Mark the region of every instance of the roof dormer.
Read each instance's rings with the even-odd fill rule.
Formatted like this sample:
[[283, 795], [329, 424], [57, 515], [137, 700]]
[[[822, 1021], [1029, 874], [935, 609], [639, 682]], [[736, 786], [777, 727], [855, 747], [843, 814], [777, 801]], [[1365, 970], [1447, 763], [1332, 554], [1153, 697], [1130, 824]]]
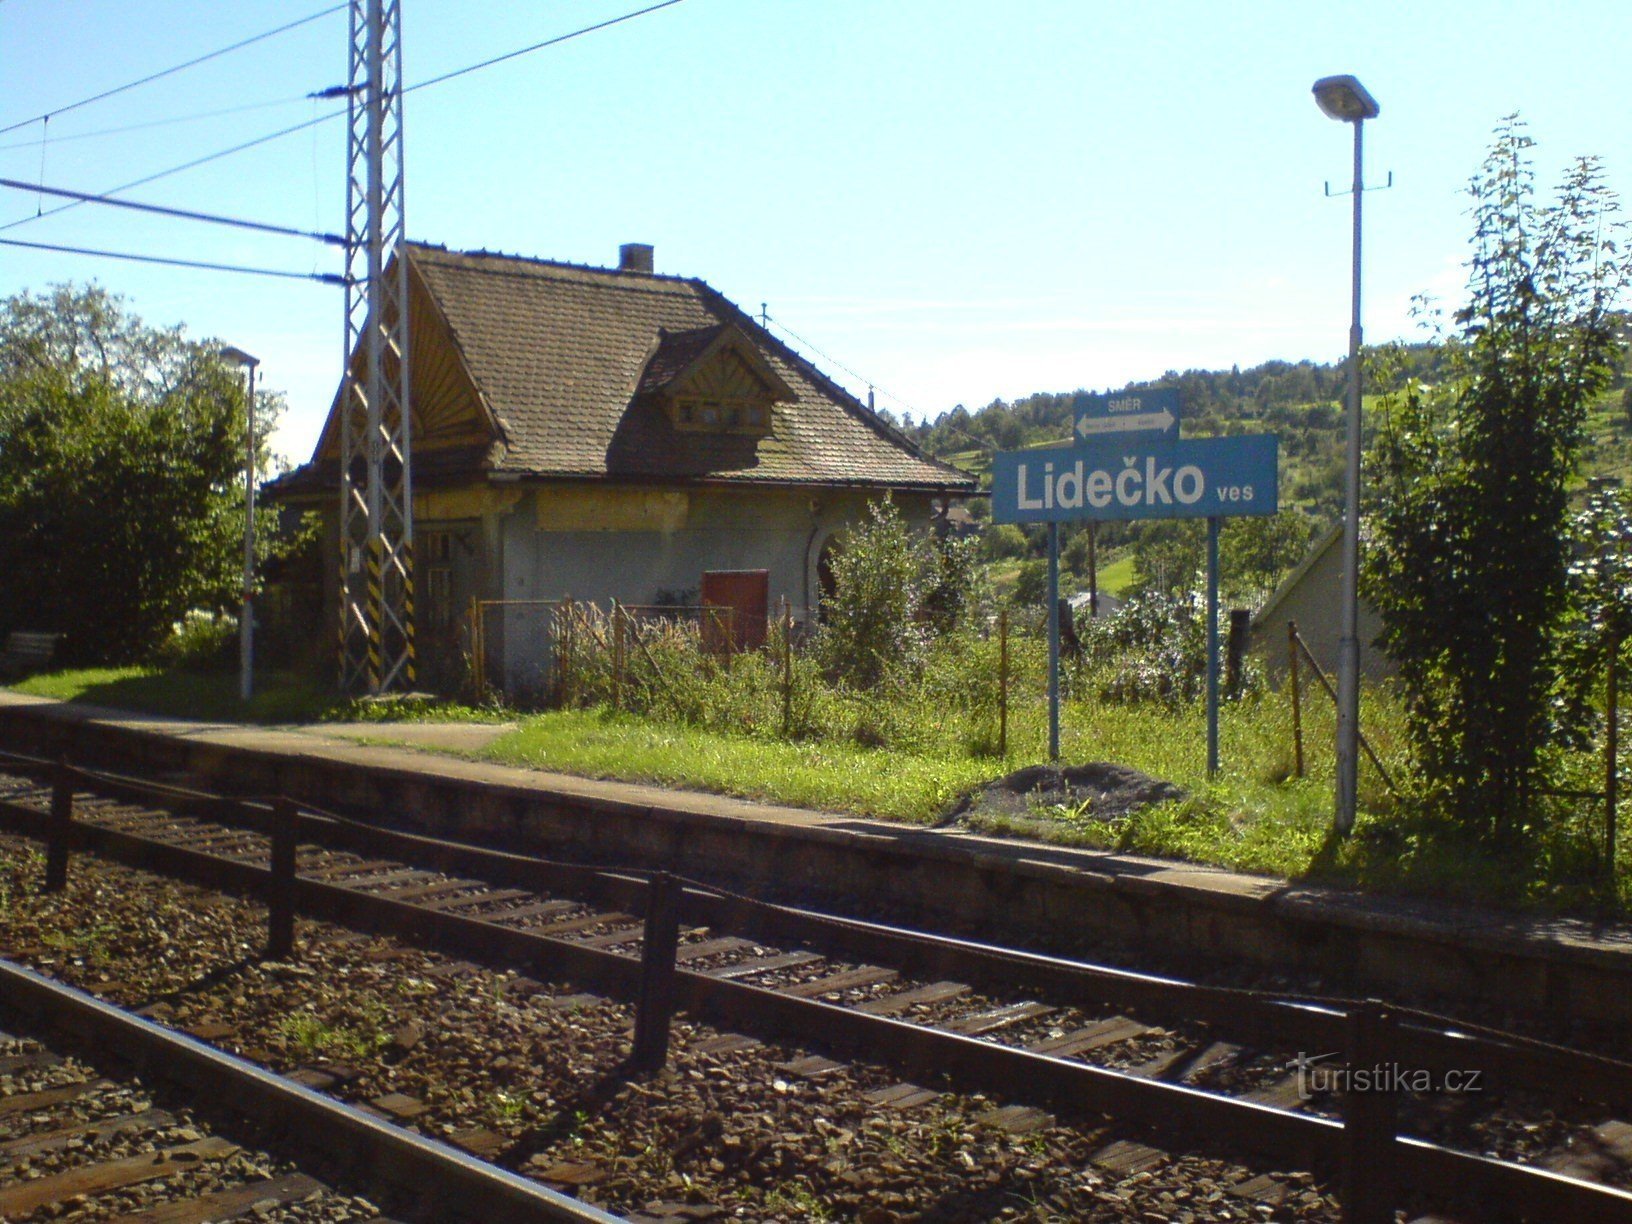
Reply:
[[794, 400], [794, 393], [740, 328], [730, 322], [709, 327], [675, 332], [663, 331], [642, 373], [638, 391], [657, 400], [677, 430], [766, 436], [770, 431], [773, 404]]

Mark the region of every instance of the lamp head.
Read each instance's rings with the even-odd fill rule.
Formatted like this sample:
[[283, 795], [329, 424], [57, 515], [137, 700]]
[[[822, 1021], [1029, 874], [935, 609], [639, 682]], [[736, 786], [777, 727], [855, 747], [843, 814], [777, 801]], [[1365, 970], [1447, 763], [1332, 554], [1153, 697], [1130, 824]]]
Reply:
[[1314, 84], [1312, 92], [1322, 112], [1332, 119], [1348, 122], [1358, 122], [1378, 117], [1380, 109], [1376, 101], [1353, 75], [1339, 75], [1320, 79]]
[[228, 363], [253, 368], [260, 364], [259, 359], [233, 346], [228, 345], [221, 348], [218, 352], [219, 357]]

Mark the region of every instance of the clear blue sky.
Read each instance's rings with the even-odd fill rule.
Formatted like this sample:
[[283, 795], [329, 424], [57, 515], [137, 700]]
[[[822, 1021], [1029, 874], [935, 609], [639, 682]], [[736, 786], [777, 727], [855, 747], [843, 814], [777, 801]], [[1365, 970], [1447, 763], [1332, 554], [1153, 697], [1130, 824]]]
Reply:
[[[1462, 191], [1502, 114], [1519, 109], [1531, 124], [1544, 184], [1576, 153], [1600, 153], [1622, 192], [1632, 169], [1623, 79], [1632, 57], [1632, 19], [1622, 3], [1214, 3], [1111, 4], [1078, 0], [687, 0], [678, 6], [407, 98], [408, 230], [416, 239], [598, 264], [615, 262], [619, 242], [653, 242], [659, 271], [701, 276], [753, 312], [759, 307], [881, 388], [879, 404], [919, 416], [1044, 390], [1106, 387], [1173, 369], [1340, 356], [1346, 347], [1349, 203], [1321, 193], [1348, 184], [1350, 131], [1318, 113], [1308, 88], [1319, 75], [1353, 72], [1382, 103], [1382, 117], [1367, 126], [1368, 175], [1396, 186], [1367, 196], [1367, 340], [1409, 335], [1413, 293], [1458, 294], [1468, 228]], [[301, 94], [344, 81], [344, 11], [212, 63], [52, 120], [42, 155], [40, 123], [0, 136], [0, 176], [38, 181], [52, 184], [96, 192], [323, 112]], [[155, 268], [0, 247], [0, 294], [90, 278], [126, 296], [143, 318], [226, 340], [261, 356], [267, 385], [288, 392], [291, 410], [275, 442], [294, 461], [308, 457], [341, 364], [340, 293], [324, 286]], [[0, 127], [325, 8], [317, 0], [0, 0]], [[132, 198], [328, 230], [342, 226], [344, 124], [334, 122], [132, 191]], [[637, 0], [404, 0], [405, 76], [410, 83], [640, 6]], [[84, 206], [4, 230], [3, 237], [311, 270], [338, 270], [331, 248]], [[84, 139], [70, 135], [267, 101], [250, 112]], [[0, 225], [31, 216], [46, 199], [0, 191]], [[865, 386], [819, 356], [818, 363], [865, 395]]]

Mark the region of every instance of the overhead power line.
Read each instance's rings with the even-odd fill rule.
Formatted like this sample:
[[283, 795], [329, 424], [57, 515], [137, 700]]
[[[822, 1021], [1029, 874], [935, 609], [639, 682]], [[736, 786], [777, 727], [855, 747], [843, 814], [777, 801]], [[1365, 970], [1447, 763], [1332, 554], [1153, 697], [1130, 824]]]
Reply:
[[588, 34], [620, 24], [681, 3], [684, 0], [661, 0], [661, 2], [521, 48], [418, 82], [403, 89], [405, 94], [436, 85]]
[[872, 390], [894, 401], [909, 411], [927, 419], [925, 414], [908, 402], [872, 381], [825, 352], [790, 328], [780, 320], [767, 314], [764, 316], [766, 324], [773, 325], [831, 365], [843, 371]]
[[81, 203], [92, 203], [161, 215], [181, 219], [198, 221], [287, 236], [307, 238], [342, 247], [346, 241], [341, 235], [310, 231], [216, 214], [112, 198], [104, 194], [93, 194], [0, 177], [0, 186], [26, 192], [69, 198]]
[[[333, 111], [317, 117], [200, 157], [95, 194], [100, 197], [110, 197], [196, 167], [269, 142], [343, 116], [345, 111]], [[0, 225], [0, 232], [80, 206], [83, 201], [73, 201]]]
[[[345, 115], [346, 111], [336, 110], [202, 156], [94, 194], [101, 197], [112, 196], [311, 128]], [[662, 2], [566, 33], [544, 41], [433, 77], [404, 88], [404, 94], [427, 88], [527, 54], [679, 4], [684, 0], [662, 0]], [[80, 206], [83, 201], [76, 200], [0, 225], [0, 232]], [[334, 91], [319, 91], [310, 97], [344, 97], [345, 89]], [[305, 20], [311, 20], [335, 10], [331, 9]]]
[[0, 127], [0, 134], [11, 132], [109, 98], [284, 33], [347, 8], [344, 2], [195, 58], [32, 117]]
[[0, 239], [0, 245], [63, 253], [83, 255], [145, 263], [286, 279], [308, 280], [343, 287], [347, 281], [342, 275], [325, 273], [306, 273], [277, 269], [174, 258], [10, 239]]
[[[273, 108], [307, 100], [310, 95], [302, 94], [262, 102], [173, 116], [143, 122], [50, 137], [50, 144], [54, 146], [66, 143], [200, 121], [253, 111]], [[40, 139], [30, 139], [0, 145], [0, 152], [39, 148]]]

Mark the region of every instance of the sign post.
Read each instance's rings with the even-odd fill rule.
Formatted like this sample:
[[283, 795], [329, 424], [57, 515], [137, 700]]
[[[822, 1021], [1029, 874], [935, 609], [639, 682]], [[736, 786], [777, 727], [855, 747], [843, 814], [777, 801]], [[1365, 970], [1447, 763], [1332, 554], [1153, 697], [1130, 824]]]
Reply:
[[1074, 424], [1074, 445], [997, 453], [993, 458], [992, 523], [1044, 523], [1048, 524], [1049, 760], [1059, 757], [1059, 659], [1058, 524], [1073, 521], [1097, 522], [1171, 518], [1207, 519], [1207, 772], [1211, 778], [1219, 769], [1218, 538], [1222, 518], [1244, 515], [1274, 515], [1278, 509], [1278, 438], [1274, 435], [1249, 435], [1202, 439], [1180, 439], [1178, 391], [1171, 389], [1088, 397]]
[[1060, 750], [1059, 707], [1059, 672], [1060, 650], [1058, 540], [1058, 523], [1050, 521], [1047, 530], [1048, 556], [1047, 583], [1048, 615], [1048, 694], [1049, 716], [1049, 760], [1058, 761]]
[[1217, 515], [1207, 518], [1207, 581], [1206, 602], [1207, 606], [1206, 711], [1207, 735], [1207, 775], [1209, 779], [1216, 777], [1219, 767], [1219, 742], [1218, 711], [1219, 701], [1218, 622], [1219, 600], [1218, 596], [1219, 552], [1218, 546], [1221, 519]]

